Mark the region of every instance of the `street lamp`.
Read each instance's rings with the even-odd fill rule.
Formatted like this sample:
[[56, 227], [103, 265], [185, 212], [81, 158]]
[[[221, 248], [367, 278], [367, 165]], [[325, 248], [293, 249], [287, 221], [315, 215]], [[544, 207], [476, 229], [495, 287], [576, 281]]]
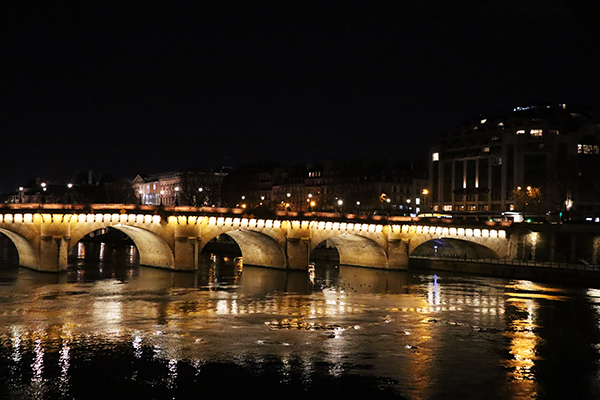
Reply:
[[180, 190], [181, 189], [177, 186], [174, 188], [175, 192], [175, 204], [177, 207], [178, 203], [178, 193]]
[[424, 189], [423, 188], [422, 193], [424, 197], [424, 207], [426, 211], [427, 209], [427, 196], [429, 193], [428, 189]]

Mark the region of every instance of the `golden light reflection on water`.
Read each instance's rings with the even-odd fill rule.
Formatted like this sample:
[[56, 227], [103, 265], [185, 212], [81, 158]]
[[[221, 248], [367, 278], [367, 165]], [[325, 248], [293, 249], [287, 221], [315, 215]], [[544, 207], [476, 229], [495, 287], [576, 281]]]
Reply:
[[552, 300], [560, 300], [562, 296], [539, 294], [532, 291], [556, 292], [552, 289], [526, 281], [518, 281], [506, 286], [510, 290], [521, 290], [526, 293], [507, 292], [507, 304], [515, 309], [511, 314], [512, 318], [505, 335], [510, 339], [509, 350], [511, 358], [506, 360], [509, 378], [515, 382], [516, 392], [519, 398], [531, 398], [537, 396], [536, 362], [539, 360], [538, 349], [541, 339], [537, 332], [538, 326], [537, 319], [538, 303], [539, 299]]
[[511, 338], [510, 352], [514, 359], [508, 361], [511, 368], [511, 377], [518, 380], [526, 379], [531, 380], [535, 379], [534, 369], [535, 363], [538, 359], [536, 347], [539, 343], [539, 338], [535, 331], [537, 327], [535, 320], [536, 303], [531, 299], [520, 299], [512, 298], [507, 301], [517, 308], [518, 312], [526, 313], [526, 318], [514, 319], [511, 322], [509, 335]]

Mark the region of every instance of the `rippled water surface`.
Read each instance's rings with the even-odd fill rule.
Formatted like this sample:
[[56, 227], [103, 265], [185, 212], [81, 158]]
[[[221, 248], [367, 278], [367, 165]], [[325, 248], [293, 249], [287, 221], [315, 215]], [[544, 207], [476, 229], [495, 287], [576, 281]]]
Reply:
[[191, 399], [224, 397], [299, 398], [499, 399], [600, 399], [599, 330], [600, 291], [595, 289], [420, 271], [396, 272], [316, 263], [314, 274], [244, 266], [236, 259], [206, 258], [198, 273], [177, 273], [137, 266], [133, 253], [113, 249], [116, 261], [74, 260], [67, 275], [42, 274], [13, 266], [10, 259], [0, 266], [0, 399], [60, 399], [120, 398]]

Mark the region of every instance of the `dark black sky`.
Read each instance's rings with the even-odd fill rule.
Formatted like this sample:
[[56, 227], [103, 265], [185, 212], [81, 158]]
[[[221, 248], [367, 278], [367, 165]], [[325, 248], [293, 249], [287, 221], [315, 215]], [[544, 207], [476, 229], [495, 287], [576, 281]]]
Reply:
[[412, 159], [421, 157], [437, 135], [467, 120], [532, 102], [547, 101], [585, 103], [597, 112], [600, 83], [600, 25], [594, 2], [565, 0], [411, 1], [258, 1], [44, 2], [14, 2], [0, 6], [1, 130], [0, 189], [13, 190], [30, 177], [67, 180], [78, 170], [106, 171], [120, 176], [277, 159], [288, 164], [354, 158]]

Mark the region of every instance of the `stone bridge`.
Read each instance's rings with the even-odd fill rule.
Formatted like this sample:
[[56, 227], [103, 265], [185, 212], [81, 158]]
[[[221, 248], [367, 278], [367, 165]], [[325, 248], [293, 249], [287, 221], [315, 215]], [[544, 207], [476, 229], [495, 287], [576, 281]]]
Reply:
[[39, 271], [57, 272], [66, 270], [70, 251], [85, 236], [97, 230], [109, 227], [119, 230], [131, 238], [138, 250], [141, 265], [184, 271], [198, 270], [198, 256], [207, 243], [222, 234], [227, 234], [239, 245], [245, 264], [285, 269], [306, 269], [310, 260], [310, 254], [325, 239], [336, 246], [340, 259], [340, 264], [389, 269], [407, 269], [409, 256], [417, 249], [438, 248], [434, 243], [458, 245], [459, 251], [480, 253], [481, 258], [495, 257], [506, 258], [516, 255], [517, 241], [511, 241], [506, 226], [488, 226], [481, 224], [470, 226], [454, 226], [450, 221], [439, 221], [435, 224], [408, 217], [359, 216], [324, 213], [305, 213], [279, 212], [267, 217], [247, 215], [240, 209], [141, 206], [137, 205], [91, 205], [15, 204], [0, 207], [0, 233], [8, 237], [16, 247], [20, 265]]

